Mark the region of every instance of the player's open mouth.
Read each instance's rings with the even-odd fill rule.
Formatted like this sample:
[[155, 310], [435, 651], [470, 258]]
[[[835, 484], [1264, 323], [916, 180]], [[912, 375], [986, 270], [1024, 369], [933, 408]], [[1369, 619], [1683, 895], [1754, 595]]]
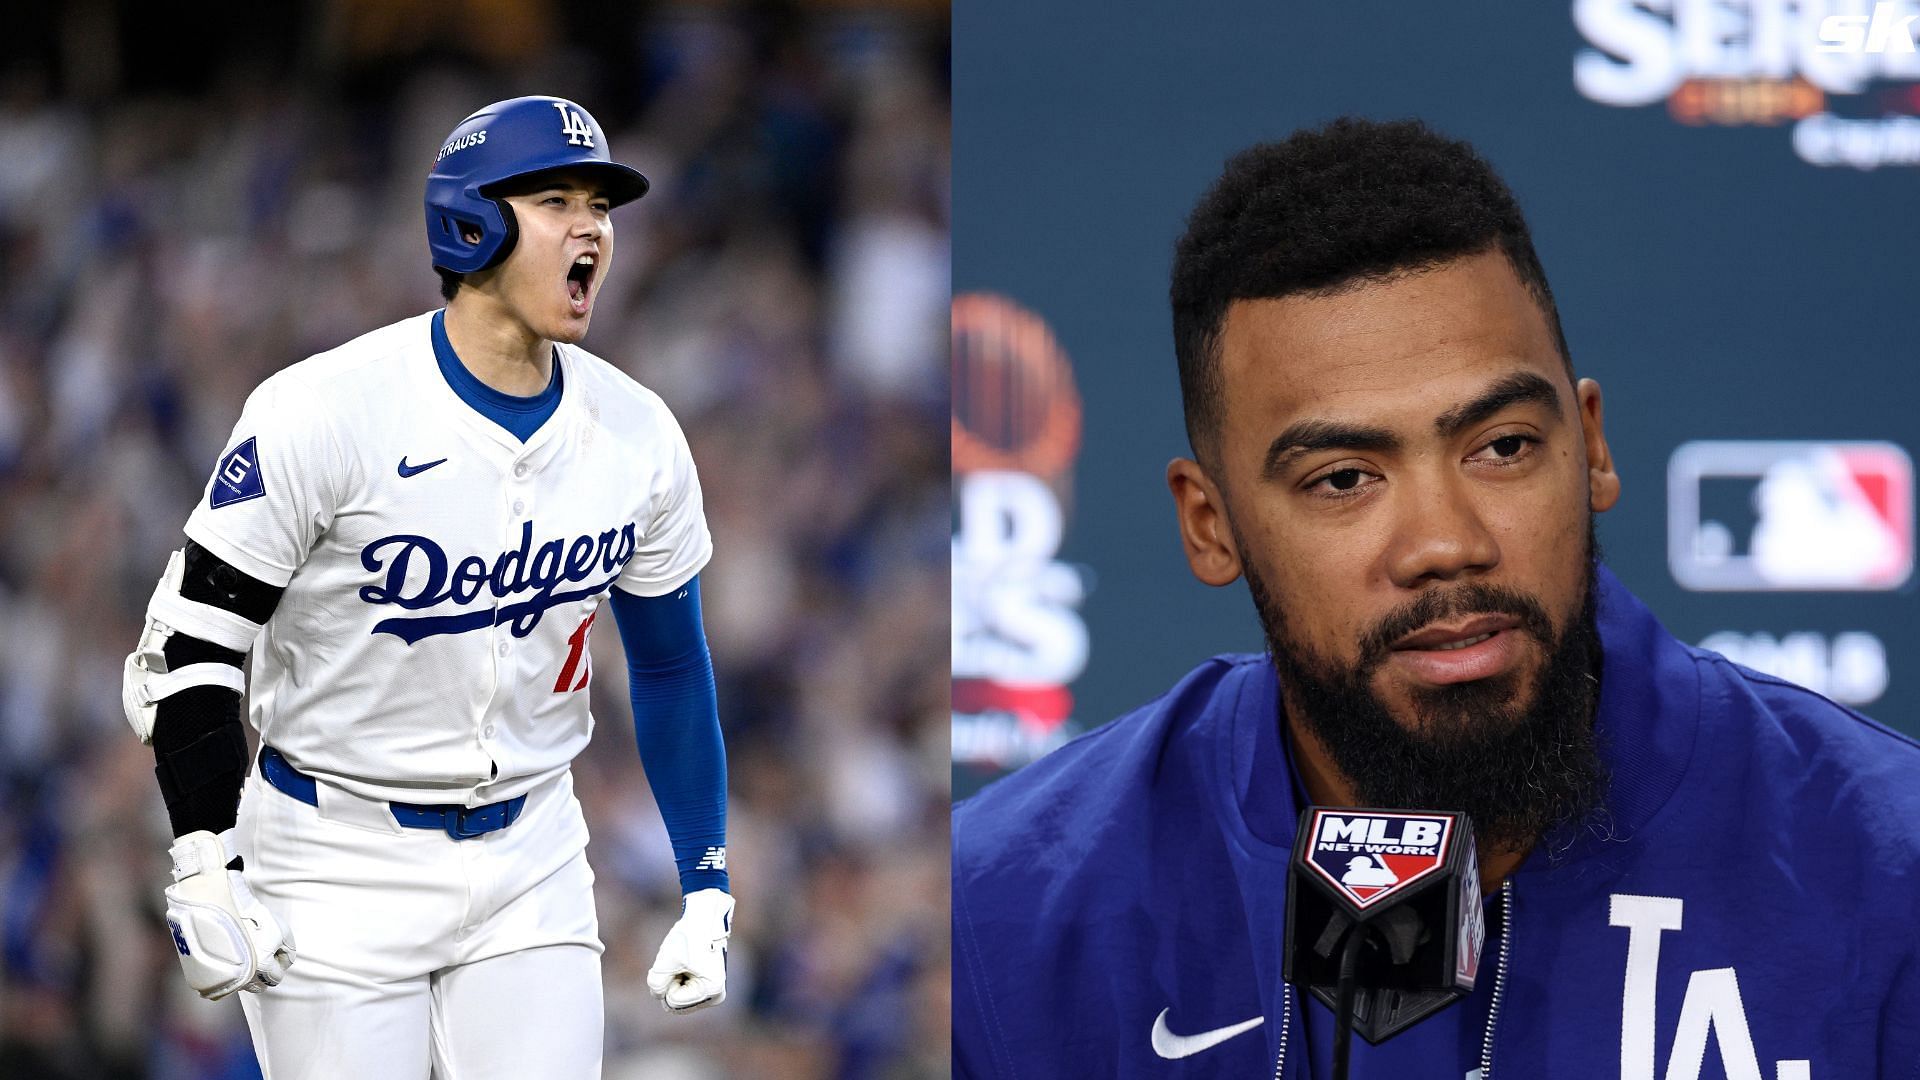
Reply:
[[1395, 644], [1391, 656], [1402, 672], [1418, 681], [1431, 684], [1453, 683], [1488, 677], [1511, 669], [1521, 657], [1517, 619], [1499, 616], [1484, 616], [1453, 627], [1430, 627]]
[[574, 314], [579, 315], [585, 314], [590, 306], [593, 280], [597, 272], [597, 257], [592, 254], [583, 254], [576, 259], [569, 269], [567, 276], [567, 289]]

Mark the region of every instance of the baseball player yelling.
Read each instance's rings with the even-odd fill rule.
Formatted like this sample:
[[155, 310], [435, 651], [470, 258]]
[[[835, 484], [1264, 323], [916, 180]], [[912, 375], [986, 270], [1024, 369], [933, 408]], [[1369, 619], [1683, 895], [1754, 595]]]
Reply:
[[[726, 867], [726, 768], [697, 576], [712, 552], [696, 471], [681, 429], [660, 398], [580, 346], [615, 252], [611, 209], [648, 191], [643, 175], [610, 159], [600, 127], [577, 103], [525, 96], [474, 112], [440, 146], [425, 189], [429, 247], [448, 303], [283, 369], [255, 389], [151, 599], [143, 634], [125, 669], [124, 706], [137, 735], [155, 747], [156, 772], [175, 836], [166, 918], [189, 984], [210, 1000], [238, 991], [268, 1080], [308, 1077], [598, 1077], [602, 1051], [601, 953], [583, 820], [568, 766], [590, 739], [588, 636], [603, 600], [610, 603], [627, 659], [638, 745], [677, 858], [685, 902], [648, 978], [668, 1011], [688, 1012], [723, 1001], [732, 905]], [[251, 764], [239, 712], [243, 687], [261, 748]]]

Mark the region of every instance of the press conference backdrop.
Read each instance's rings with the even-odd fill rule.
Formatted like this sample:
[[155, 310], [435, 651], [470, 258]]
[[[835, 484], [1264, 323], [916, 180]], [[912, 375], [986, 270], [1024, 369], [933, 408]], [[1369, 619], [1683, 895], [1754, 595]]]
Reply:
[[1606, 561], [1678, 636], [1811, 687], [1906, 732], [1920, 733], [1920, 626], [1916, 626], [1912, 452], [1920, 441], [1913, 301], [1920, 217], [1920, 56], [1912, 47], [1920, 4], [1675, 0], [1656, 13], [1623, 0], [1500, 6], [1240, 3], [1128, 5], [1125, 17], [1091, 0], [974, 0], [955, 9], [954, 602], [955, 797], [1152, 698], [1208, 654], [1262, 647], [1245, 588], [1207, 589], [1187, 573], [1162, 472], [1185, 447], [1166, 298], [1170, 253], [1188, 210], [1233, 151], [1342, 114], [1419, 118], [1480, 148], [1517, 192], [1556, 294], [1578, 376], [1599, 379], [1624, 498], [1598, 524]]

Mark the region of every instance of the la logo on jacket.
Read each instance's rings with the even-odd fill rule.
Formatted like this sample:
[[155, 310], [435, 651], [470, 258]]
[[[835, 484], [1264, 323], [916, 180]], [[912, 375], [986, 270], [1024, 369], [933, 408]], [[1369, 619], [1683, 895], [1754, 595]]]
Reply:
[[[1627, 956], [1623, 999], [1620, 1080], [1699, 1080], [1710, 1029], [1716, 1037], [1727, 1080], [1812, 1080], [1809, 1060], [1777, 1060], [1771, 1074], [1761, 1070], [1733, 967], [1694, 971], [1690, 975], [1666, 1071], [1655, 1074], [1657, 972], [1662, 933], [1682, 931], [1684, 902], [1679, 898], [1615, 894], [1611, 896], [1610, 925], [1628, 929]], [[1468, 1080], [1477, 1080], [1478, 1070], [1468, 1074]]]

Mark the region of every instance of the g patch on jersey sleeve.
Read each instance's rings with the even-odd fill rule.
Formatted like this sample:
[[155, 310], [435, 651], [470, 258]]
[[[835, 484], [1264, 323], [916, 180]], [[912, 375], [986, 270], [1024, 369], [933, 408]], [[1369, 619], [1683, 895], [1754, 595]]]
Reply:
[[214, 509], [260, 497], [265, 494], [264, 485], [260, 470], [255, 437], [248, 437], [225, 455], [219, 463], [210, 491], [209, 506]]

